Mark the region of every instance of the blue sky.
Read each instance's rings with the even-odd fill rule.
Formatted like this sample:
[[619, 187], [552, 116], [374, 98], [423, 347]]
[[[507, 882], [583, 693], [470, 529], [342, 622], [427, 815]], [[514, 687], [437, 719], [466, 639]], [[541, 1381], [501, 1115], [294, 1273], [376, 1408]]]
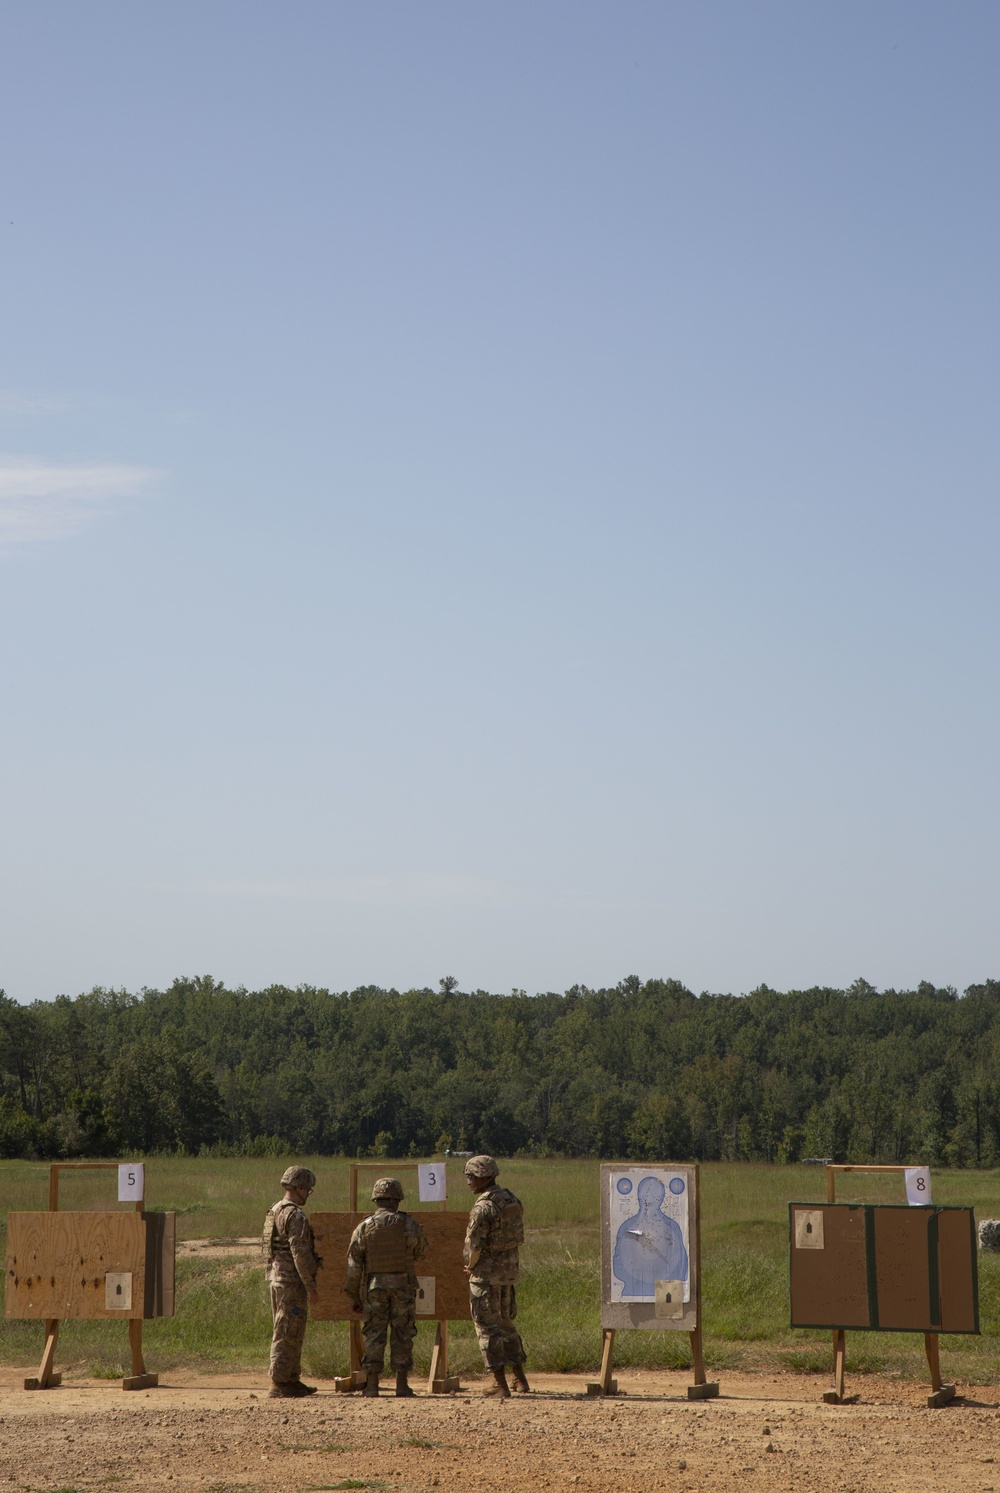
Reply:
[[228, 982], [427, 985], [452, 972], [464, 988], [548, 990], [663, 974], [699, 989], [968, 982], [1000, 974], [997, 944], [1000, 249], [1000, 12], [994, 4], [562, 4], [111, 3], [7, 2], [0, 18], [0, 985], [20, 1000], [210, 972]]

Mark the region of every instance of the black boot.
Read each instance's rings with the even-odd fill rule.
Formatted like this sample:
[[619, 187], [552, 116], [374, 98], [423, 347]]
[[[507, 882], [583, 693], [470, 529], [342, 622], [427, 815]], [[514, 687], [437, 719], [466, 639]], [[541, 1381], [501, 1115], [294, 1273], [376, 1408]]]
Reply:
[[498, 1396], [502, 1398], [509, 1398], [511, 1393], [507, 1382], [505, 1368], [499, 1367], [492, 1370], [495, 1382], [483, 1391], [484, 1396]]
[[526, 1393], [530, 1393], [530, 1387], [522, 1364], [515, 1364], [511, 1366], [515, 1381], [513, 1388], [516, 1392]]
[[414, 1397], [414, 1392], [408, 1383], [408, 1370], [404, 1369], [397, 1370], [395, 1393], [396, 1397]]
[[368, 1371], [367, 1376], [366, 1383], [362, 1391], [363, 1397], [379, 1397], [379, 1375], [377, 1371]]

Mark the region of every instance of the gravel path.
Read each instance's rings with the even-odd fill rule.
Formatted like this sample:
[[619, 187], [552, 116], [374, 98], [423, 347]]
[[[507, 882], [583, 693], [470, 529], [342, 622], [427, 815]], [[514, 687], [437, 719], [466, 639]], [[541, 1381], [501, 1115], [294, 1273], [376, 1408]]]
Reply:
[[504, 1402], [481, 1398], [479, 1383], [457, 1396], [371, 1401], [336, 1394], [325, 1383], [309, 1401], [269, 1401], [262, 1376], [167, 1374], [158, 1390], [125, 1394], [113, 1383], [80, 1380], [44, 1393], [22, 1391], [23, 1371], [0, 1371], [0, 1488], [56, 1493], [166, 1489], [229, 1493], [368, 1487], [410, 1493], [548, 1489], [555, 1493], [640, 1493], [658, 1490], [754, 1493], [757, 1489], [842, 1493], [876, 1488], [911, 1493], [959, 1488], [975, 1493], [1000, 1492], [1000, 1389], [978, 1387], [944, 1410], [926, 1409], [926, 1387], [868, 1376], [850, 1381], [864, 1403], [831, 1408], [818, 1400], [825, 1383], [818, 1376], [722, 1374], [719, 1400], [687, 1402], [685, 1376], [677, 1373], [620, 1373], [617, 1399], [587, 1399], [583, 1375], [538, 1375], [532, 1396]]

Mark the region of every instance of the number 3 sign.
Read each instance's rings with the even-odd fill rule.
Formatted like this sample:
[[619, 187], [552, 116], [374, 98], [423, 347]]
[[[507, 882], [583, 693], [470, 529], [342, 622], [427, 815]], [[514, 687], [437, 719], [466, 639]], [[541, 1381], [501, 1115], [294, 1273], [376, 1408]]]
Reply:
[[446, 1180], [446, 1170], [444, 1164], [431, 1163], [418, 1165], [418, 1180], [419, 1198], [420, 1202], [435, 1201], [443, 1201], [447, 1199]]

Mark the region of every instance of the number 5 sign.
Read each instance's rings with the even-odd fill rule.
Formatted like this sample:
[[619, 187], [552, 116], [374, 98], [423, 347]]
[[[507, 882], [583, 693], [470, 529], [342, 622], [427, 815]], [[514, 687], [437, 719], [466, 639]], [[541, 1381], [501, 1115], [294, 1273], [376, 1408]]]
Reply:
[[120, 1202], [126, 1201], [141, 1202], [144, 1197], [144, 1163], [125, 1163], [118, 1166], [118, 1198]]
[[447, 1199], [446, 1178], [446, 1170], [444, 1164], [431, 1163], [418, 1165], [418, 1178], [419, 1198], [420, 1202], [437, 1201], [443, 1201]]

